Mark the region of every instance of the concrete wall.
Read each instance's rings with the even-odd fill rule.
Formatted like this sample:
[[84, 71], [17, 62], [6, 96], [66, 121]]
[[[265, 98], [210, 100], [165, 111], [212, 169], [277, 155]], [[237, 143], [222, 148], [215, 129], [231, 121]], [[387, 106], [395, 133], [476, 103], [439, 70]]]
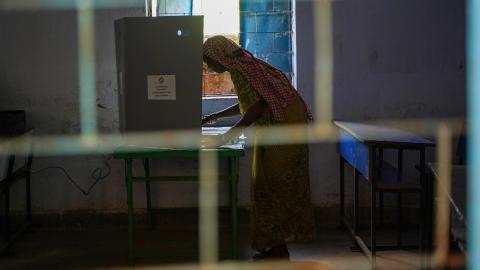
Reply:
[[[464, 3], [458, 0], [336, 0], [333, 5], [335, 62], [334, 69], [334, 115], [336, 119], [353, 120], [366, 120], [382, 118], [437, 117], [465, 115], [464, 64]], [[75, 12], [58, 11], [54, 12], [30, 12], [0, 13], [0, 109], [25, 109], [31, 125], [35, 127], [38, 134], [75, 134], [79, 132], [77, 48], [77, 36]], [[50, 169], [33, 175], [33, 207], [34, 211], [89, 209], [126, 210], [126, 203], [122, 164], [106, 156], [71, 156], [67, 157], [39, 157], [34, 160], [34, 168], [61, 166], [85, 189], [92, 183], [91, 172], [98, 167], [105, 169], [105, 161], [112, 167], [111, 175], [98, 183], [87, 197], [76, 190], [60, 170]], [[143, 9], [133, 10], [102, 10], [97, 12], [97, 84], [99, 124], [101, 132], [114, 132], [118, 131], [117, 98], [113, 34], [113, 19], [125, 16], [143, 16]], [[311, 146], [311, 183], [314, 203], [319, 206], [332, 206], [337, 203], [338, 157], [333, 144], [320, 144]], [[314, 83], [312, 1], [297, 0], [297, 79], [299, 90], [312, 107]], [[195, 206], [197, 201], [197, 186], [192, 183], [164, 183], [154, 189], [155, 205], [162, 207]], [[241, 160], [241, 173], [239, 189], [240, 205], [248, 205], [251, 151], [247, 151], [247, 157]], [[195, 163], [176, 160], [157, 165], [159, 171], [168, 169], [170, 173], [195, 172]], [[144, 207], [144, 188], [140, 184], [136, 188], [136, 206]], [[221, 202], [226, 203], [227, 188], [221, 187]]]
[[[78, 134], [80, 125], [78, 94], [79, 88], [78, 77], [77, 30], [76, 13], [72, 11], [45, 11], [25, 12], [0, 13], [0, 34], [1, 38], [0, 49], [0, 109], [26, 109], [28, 124], [35, 128], [36, 134], [45, 135]], [[96, 186], [87, 198], [73, 187], [61, 170], [51, 169], [32, 174], [32, 206], [35, 211], [92, 208], [96, 209], [111, 208], [123, 208], [125, 204], [125, 189], [121, 176], [123, 172], [119, 163], [102, 156], [68, 156], [66, 157], [35, 157], [33, 163], [35, 169], [51, 166], [63, 166], [74, 180], [86, 190], [93, 181], [90, 174], [97, 167], [104, 168], [104, 161], [109, 162], [112, 167], [112, 174]], [[143, 9], [135, 10], [98, 11], [96, 24], [97, 50], [97, 102], [99, 129], [103, 132], [117, 132], [118, 128], [117, 90], [114, 46], [113, 19], [125, 16], [143, 15]]]
[[[344, 120], [364, 120], [453, 117], [461, 117], [465, 115], [465, 55], [464, 1], [451, 0], [337, 0], [332, 2], [334, 65], [333, 118]], [[312, 1], [296, 0], [297, 24], [296, 28], [297, 44], [297, 80], [298, 88], [313, 109], [314, 69], [314, 46], [313, 5]], [[332, 205], [338, 202], [338, 156], [333, 144], [319, 144], [311, 147], [311, 185], [314, 192], [313, 202], [317, 205]], [[435, 158], [430, 150], [429, 159]], [[410, 159], [410, 164], [416, 161]]]
[[[28, 124], [35, 129], [36, 135], [66, 135], [79, 133], [80, 122], [78, 96], [78, 69], [76, 12], [72, 11], [59, 11], [51, 12], [42, 11], [38, 12], [22, 12], [0, 13], [0, 79], [0, 109], [23, 109], [27, 111]], [[32, 208], [36, 211], [90, 209], [126, 210], [126, 202], [123, 163], [106, 156], [90, 156], [34, 157], [33, 168], [38, 169], [55, 166], [63, 167], [73, 179], [86, 191], [93, 183], [92, 172], [99, 168], [104, 175], [108, 172], [107, 162], [111, 168], [111, 174], [96, 185], [87, 197], [74, 187], [62, 170], [53, 168], [34, 173], [32, 177]], [[99, 129], [103, 133], [119, 132], [118, 113], [113, 23], [115, 19], [127, 16], [144, 16], [144, 9], [128, 10], [117, 9], [96, 11], [96, 41], [97, 105]], [[196, 206], [198, 198], [197, 183], [161, 183], [152, 188], [154, 206], [167, 207], [177, 207]], [[195, 161], [174, 160], [168, 162], [154, 163], [152, 167], [157, 167], [156, 173], [179, 174], [195, 173], [198, 168]], [[240, 204], [247, 205], [249, 200], [250, 151], [241, 162]], [[13, 187], [14, 191], [12, 202], [17, 209], [22, 208], [23, 184], [19, 183]], [[135, 189], [136, 207], [145, 207], [144, 185], [136, 185]], [[220, 109], [218, 105], [210, 100], [205, 105], [205, 113]], [[228, 200], [226, 186], [222, 184], [220, 198], [224, 205]], [[233, 101], [227, 100], [221, 104], [228, 105]]]

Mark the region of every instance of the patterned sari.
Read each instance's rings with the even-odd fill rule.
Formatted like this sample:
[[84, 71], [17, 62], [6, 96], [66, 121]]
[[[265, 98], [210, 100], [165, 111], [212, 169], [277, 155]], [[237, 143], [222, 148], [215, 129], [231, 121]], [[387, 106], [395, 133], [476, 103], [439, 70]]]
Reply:
[[[258, 129], [255, 133], [251, 184], [252, 230], [252, 248], [258, 250], [288, 243], [314, 239], [316, 235], [315, 217], [310, 194], [308, 156], [308, 148], [307, 144], [287, 145], [260, 145], [256, 142], [264, 136]], [[308, 124], [308, 114], [303, 101], [292, 86], [279, 77], [278, 80], [287, 91], [291, 91], [294, 99], [285, 107], [286, 119], [281, 121], [275, 120], [270, 109], [266, 110], [254, 125], [259, 126], [268, 126], [282, 124]], [[263, 98], [258, 93], [238, 70], [229, 70], [238, 96], [240, 111], [242, 115], [254, 104]], [[272, 71], [271, 76], [279, 76]]]

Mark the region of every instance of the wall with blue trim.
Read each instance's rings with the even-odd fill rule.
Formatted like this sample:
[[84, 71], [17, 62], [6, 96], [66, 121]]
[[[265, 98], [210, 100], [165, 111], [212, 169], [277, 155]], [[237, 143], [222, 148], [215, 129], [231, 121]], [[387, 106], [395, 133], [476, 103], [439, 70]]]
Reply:
[[[465, 116], [465, 1], [451, 0], [344, 0], [332, 1], [333, 45], [334, 58], [333, 71], [333, 114], [335, 119], [362, 121], [389, 119], [402, 119], [456, 117]], [[314, 109], [315, 49], [314, 1], [296, 0], [296, 33], [297, 87], [309, 105]], [[338, 156], [334, 144], [315, 144], [310, 147], [312, 197], [315, 205], [336, 205], [338, 201]], [[418, 157], [406, 157], [409, 166], [418, 161]], [[432, 160], [436, 150], [432, 148], [427, 159]], [[352, 180], [351, 170], [347, 170], [348, 179]], [[368, 198], [361, 203], [368, 203]]]
[[[373, 119], [460, 116], [465, 114], [464, 3], [458, 0], [344, 0], [333, 1], [334, 89], [334, 117], [346, 120], [369, 120]], [[36, 129], [36, 134], [74, 134], [79, 133], [77, 49], [75, 11], [53, 12], [17, 12], [0, 15], [0, 53], [0, 107], [7, 109], [26, 109], [28, 122]], [[90, 172], [98, 167], [103, 167], [105, 160], [111, 164], [112, 174], [96, 186], [89, 197], [85, 197], [72, 186], [60, 171], [46, 171], [32, 175], [33, 211], [85, 209], [124, 210], [126, 205], [122, 163], [103, 156], [45, 157], [35, 159], [33, 167], [64, 166], [83, 188], [91, 185]], [[144, 16], [144, 8], [133, 10], [100, 10], [96, 12], [97, 64], [97, 101], [99, 129], [103, 132], [118, 132], [117, 92], [114, 47], [113, 20], [125, 16]], [[313, 1], [296, 0], [296, 52], [298, 89], [312, 108], [314, 98], [314, 47]], [[338, 156], [334, 144], [313, 144], [310, 148], [310, 167], [312, 198], [316, 206], [336, 206], [338, 202]], [[181, 207], [198, 205], [198, 187], [193, 183], [163, 183], [154, 188], [155, 207]], [[249, 152], [240, 165], [239, 204], [249, 206], [249, 188], [251, 161]], [[179, 173], [188, 168], [196, 168], [178, 161], [162, 165], [159, 169], [168, 168], [168, 173]], [[144, 186], [139, 185], [135, 190], [136, 206], [145, 207]], [[228, 205], [227, 186], [222, 186], [220, 193], [222, 205]], [[281, 2], [263, 1], [265, 9]], [[348, 179], [352, 179], [351, 170], [346, 170]], [[253, 36], [257, 32], [244, 32]]]
[[257, 57], [266, 61], [291, 76], [292, 68], [292, 44], [291, 39], [292, 27], [291, 23], [292, 13], [292, 6], [290, 0], [240, 0], [240, 44], [247, 50], [251, 52]]

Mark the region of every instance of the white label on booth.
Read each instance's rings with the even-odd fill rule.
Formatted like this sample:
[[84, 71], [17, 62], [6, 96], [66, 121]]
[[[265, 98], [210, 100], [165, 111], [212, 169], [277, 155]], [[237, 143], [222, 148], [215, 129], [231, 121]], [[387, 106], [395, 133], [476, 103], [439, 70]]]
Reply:
[[176, 80], [175, 75], [147, 75], [148, 95], [148, 100], [176, 100]]

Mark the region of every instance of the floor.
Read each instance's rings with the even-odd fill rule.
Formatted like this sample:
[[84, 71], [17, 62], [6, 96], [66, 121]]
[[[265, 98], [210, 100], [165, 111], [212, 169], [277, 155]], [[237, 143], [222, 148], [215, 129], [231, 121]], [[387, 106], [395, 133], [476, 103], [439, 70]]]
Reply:
[[[125, 222], [121, 220], [123, 216], [117, 219], [109, 220], [103, 218], [101, 222], [76, 218], [60, 218], [51, 224], [43, 222], [41, 226], [33, 226], [32, 230], [21, 236], [10, 248], [10, 253], [0, 257], [0, 269], [107, 269], [130, 268], [127, 259], [127, 242]], [[167, 215], [162, 214], [162, 222], [156, 222], [156, 229], [149, 229], [144, 218], [137, 218], [136, 241], [138, 248], [170, 253], [180, 251], [184, 253], [182, 257], [138, 259], [135, 264], [136, 268], [148, 267], [169, 266], [179, 264], [193, 264], [197, 263], [196, 248], [198, 243], [197, 230], [195, 221], [196, 217], [189, 217], [189, 212], [178, 213], [171, 212]], [[327, 269], [372, 269], [367, 259], [362, 253], [352, 251], [353, 242], [351, 236], [335, 222], [318, 222], [318, 236], [315, 242], [289, 245], [292, 261], [298, 263], [319, 262], [325, 265]], [[378, 265], [380, 269], [418, 269], [419, 261], [415, 251], [400, 251], [380, 252], [378, 256]], [[239, 231], [240, 261], [249, 261], [253, 253], [249, 248], [249, 228], [247, 223], [243, 222], [240, 226]], [[220, 248], [228, 252], [230, 231], [226, 216], [221, 214], [220, 219]], [[380, 238], [383, 242], [390, 239], [386, 235], [394, 235], [385, 231]], [[300, 269], [324, 269], [316, 267], [301, 264]], [[416, 234], [412, 232], [405, 237], [411, 240], [416, 238]], [[290, 264], [284, 262], [280, 264], [291, 270]], [[228, 261], [229, 257], [222, 257], [221, 261]]]

